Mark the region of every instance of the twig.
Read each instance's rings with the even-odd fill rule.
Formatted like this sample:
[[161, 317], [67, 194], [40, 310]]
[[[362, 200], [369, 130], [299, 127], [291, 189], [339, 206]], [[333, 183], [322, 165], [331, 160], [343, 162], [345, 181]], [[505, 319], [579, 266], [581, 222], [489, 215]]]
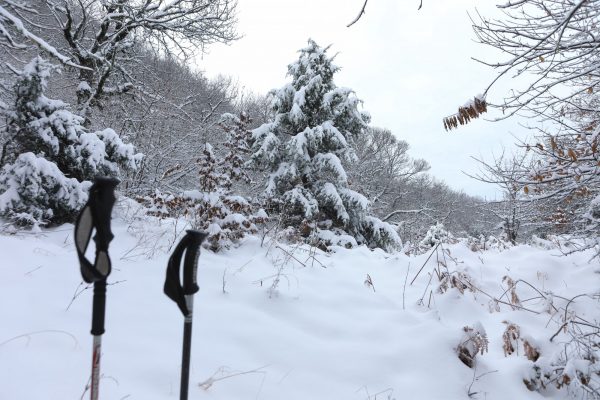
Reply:
[[85, 282], [81, 281], [75, 290], [75, 291], [71, 300], [66, 308], [66, 311], [68, 311], [70, 307], [79, 295], [85, 291], [86, 290], [91, 288], [93, 286], [89, 285], [86, 285], [83, 289], [79, 290], [82, 285], [83, 287], [84, 283]]
[[258, 368], [252, 370], [240, 372], [231, 373], [227, 375], [224, 375], [218, 378], [215, 378], [216, 375], [225, 371], [224, 367], [219, 368], [213, 375], [204, 381], [199, 383], [198, 386], [207, 391], [211, 387], [212, 387], [214, 383], [230, 378], [243, 375], [251, 374], [253, 373], [266, 374], [266, 371], [262, 371], [262, 369], [267, 367], [270, 365], [265, 365]]
[[484, 376], [490, 374], [498, 372], [498, 370], [489, 371], [478, 376], [476, 376], [476, 369], [475, 367], [473, 374], [473, 378], [470, 385], [469, 384], [468, 392], [468, 396], [471, 397], [479, 393], [477, 392], [471, 392], [471, 389], [475, 382], [476, 381], [477, 381]]
[[372, 288], [374, 292], [376, 292], [372, 279], [368, 273], [364, 282], [365, 286], [370, 287]]
[[456, 277], [457, 280], [464, 285], [471, 287], [475, 290], [483, 294], [488, 297], [492, 300], [498, 303], [499, 303], [515, 308], [530, 312], [538, 315], [541, 314], [541, 313], [534, 310], [507, 302], [501, 300], [489, 294], [478, 287], [474, 285], [465, 283], [458, 277]]
[[551, 343], [555, 337], [570, 323], [570, 321], [566, 321], [568, 322], [563, 323], [556, 332], [549, 340]]
[[289, 252], [278, 245], [275, 247], [285, 253], [288, 257], [294, 260], [304, 267], [306, 267], [306, 264], [294, 256], [293, 253]]
[[[81, 294], [87, 290], [92, 288], [93, 287], [91, 284], [87, 284], [83, 289], [79, 290], [82, 285], [83, 287], [84, 283], [82, 280], [77, 287], [71, 300], [66, 308], [66, 311], [68, 311], [70, 307], [74, 302]], [[118, 281], [107, 283], [107, 286], [115, 285], [124, 282], [126, 282], [126, 280], [118, 280]]]
[[406, 276], [405, 274], [405, 279], [404, 283], [403, 288], [402, 300], [403, 310], [405, 310], [405, 294], [407, 281], [410, 269], [410, 261], [407, 268]]
[[42, 266], [44, 265], [41, 265], [29, 271], [24, 274], [25, 276], [29, 276], [34, 272], [44, 267]]
[[17, 340], [21, 338], [27, 338], [27, 343], [28, 345], [31, 339], [31, 336], [40, 334], [49, 333], [57, 333], [69, 336], [74, 342], [74, 348], [78, 347], [78, 342], [75, 336], [68, 332], [61, 330], [41, 330], [19, 335], [6, 340], [0, 343], [0, 347], [10, 342]]
[[361, 18], [364, 13], [365, 15], [365, 9], [367, 5], [368, 1], [369, 0], [365, 0], [361, 10], [357, 16], [352, 22], [347, 25], [347, 27], [350, 27], [356, 23]]
[[410, 284], [411, 285], [412, 285], [423, 269], [429, 260], [432, 256], [434, 252], [436, 252], [438, 247], [440, 246], [441, 242], [439, 242], [433, 250], [415, 276], [412, 280]]

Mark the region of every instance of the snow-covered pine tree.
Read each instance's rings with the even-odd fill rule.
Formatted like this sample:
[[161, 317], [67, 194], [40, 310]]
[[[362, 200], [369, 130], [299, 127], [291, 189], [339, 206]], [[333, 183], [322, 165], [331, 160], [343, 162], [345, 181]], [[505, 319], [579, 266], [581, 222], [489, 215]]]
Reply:
[[0, 163], [3, 167], [0, 173], [0, 215], [23, 225], [56, 224], [73, 220], [75, 213], [87, 200], [86, 190], [94, 176], [119, 176], [119, 165], [134, 170], [143, 155], [135, 153], [133, 145], [124, 143], [111, 128], [96, 132], [88, 132], [83, 126], [83, 119], [69, 111], [68, 105], [61, 101], [47, 98], [44, 94], [48, 79], [54, 66], [40, 57], [36, 57], [20, 72], [15, 85], [15, 102], [13, 107], [5, 111], [7, 125], [2, 133], [3, 145]]
[[332, 228], [341, 234], [347, 233], [353, 236], [361, 243], [390, 250], [399, 246], [401, 241], [393, 227], [369, 215], [369, 202], [364, 196], [350, 188], [343, 163], [352, 163], [356, 157], [352, 147], [355, 137], [363, 134], [368, 125], [369, 115], [358, 110], [359, 100], [351, 89], [336, 86], [332, 77], [340, 70], [327, 53], [328, 48], [322, 48], [310, 39], [306, 48], [300, 50], [300, 59], [288, 66], [288, 74], [293, 82], [271, 92], [274, 118], [253, 131], [253, 140], [251, 164], [268, 169], [270, 173], [265, 195], [288, 224], [309, 226], [311, 231], [318, 234], [322, 228]]
[[244, 155], [250, 153], [248, 142], [251, 136], [248, 126], [252, 121], [246, 113], [242, 112], [239, 117], [233, 114], [227, 113], [223, 114], [219, 124], [226, 133], [226, 140], [223, 145], [227, 150], [224, 160], [224, 172], [229, 178], [229, 189], [233, 181], [240, 181], [248, 184], [251, 180], [245, 168], [245, 160]]
[[[223, 145], [227, 150], [227, 156], [218, 161], [210, 144], [206, 143], [202, 153], [198, 160], [200, 179], [200, 191], [189, 191], [184, 193], [184, 198], [194, 204], [194, 222], [195, 228], [207, 231], [209, 235], [205, 243], [211, 250], [216, 251], [229, 247], [247, 234], [258, 232], [255, 223], [264, 223], [267, 216], [263, 209], [254, 215], [252, 206], [244, 197], [232, 194], [231, 189], [233, 182], [248, 178], [240, 162], [238, 147], [243, 146], [242, 133], [243, 129], [239, 128], [238, 137], [230, 131], [226, 141]], [[226, 113], [222, 118], [222, 123], [233, 122], [242, 123], [241, 119]]]
[[204, 192], [214, 193], [222, 191], [223, 189], [231, 186], [231, 181], [228, 176], [220, 171], [219, 164], [214, 153], [213, 147], [210, 143], [206, 142], [202, 149], [202, 151], [196, 162], [198, 166], [199, 180], [199, 189]]

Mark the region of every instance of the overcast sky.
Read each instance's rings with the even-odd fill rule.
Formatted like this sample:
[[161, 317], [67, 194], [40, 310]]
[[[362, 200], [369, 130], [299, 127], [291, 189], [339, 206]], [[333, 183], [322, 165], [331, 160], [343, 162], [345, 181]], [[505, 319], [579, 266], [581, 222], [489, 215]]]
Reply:
[[[198, 62], [198, 66], [211, 77], [221, 74], [233, 76], [246, 89], [261, 93], [280, 87], [286, 82], [287, 65], [297, 59], [297, 50], [304, 47], [308, 38], [312, 38], [323, 46], [331, 44], [331, 54], [337, 53], [336, 63], [343, 68], [336, 77], [336, 85], [351, 87], [364, 102], [364, 109], [372, 115], [372, 125], [390, 129], [396, 136], [410, 142], [412, 157], [426, 159], [432, 167], [430, 172], [456, 189], [489, 198], [497, 196], [496, 188], [465, 176], [462, 172], [477, 173], [478, 167], [472, 156], [489, 160], [504, 148], [513, 149], [514, 136], [524, 138], [527, 132], [514, 120], [495, 122], [479, 120], [450, 133], [443, 131], [442, 118], [455, 112], [457, 107], [484, 90], [495, 74], [493, 70], [473, 61], [471, 57], [492, 59], [496, 53], [476, 43], [467, 12], [474, 16], [476, 7], [482, 15], [499, 15], [494, 5], [497, 1], [455, 0], [423, 0], [423, 8], [417, 12], [419, 0], [369, 0], [364, 17], [350, 28], [345, 27], [360, 11], [364, 0], [239, 0], [238, 28], [243, 38], [230, 45], [214, 45]], [[492, 100], [502, 97], [510, 83], [505, 81], [487, 97]]]

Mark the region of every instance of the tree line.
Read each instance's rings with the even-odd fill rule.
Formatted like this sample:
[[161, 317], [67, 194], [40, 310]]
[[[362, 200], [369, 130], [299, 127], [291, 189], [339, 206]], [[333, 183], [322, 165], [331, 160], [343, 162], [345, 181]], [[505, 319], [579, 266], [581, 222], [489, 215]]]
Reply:
[[6, 220], [21, 225], [51, 225], [67, 222], [86, 198], [86, 189], [95, 174], [120, 176], [124, 194], [139, 200], [160, 216], [192, 216], [197, 228], [212, 230], [214, 250], [227, 246], [245, 232], [255, 232], [261, 223], [293, 228], [300, 240], [314, 240], [325, 246], [335, 244], [351, 246], [360, 243], [391, 250], [419, 240], [433, 224], [441, 222], [454, 233], [467, 235], [496, 234], [503, 219], [485, 201], [456, 191], [429, 175], [427, 161], [409, 157], [409, 144], [386, 129], [372, 126], [359, 98], [352, 90], [335, 86], [337, 68], [326, 49], [311, 40], [288, 69], [289, 83], [265, 95], [245, 93], [229, 78], [207, 79], [202, 73], [189, 67], [193, 58], [211, 44], [237, 40], [235, 0], [193, 0], [181, 2], [71, 1], [31, 0], [27, 3], [1, 0], [0, 5], [0, 109], [4, 118], [1, 141], [0, 211]]

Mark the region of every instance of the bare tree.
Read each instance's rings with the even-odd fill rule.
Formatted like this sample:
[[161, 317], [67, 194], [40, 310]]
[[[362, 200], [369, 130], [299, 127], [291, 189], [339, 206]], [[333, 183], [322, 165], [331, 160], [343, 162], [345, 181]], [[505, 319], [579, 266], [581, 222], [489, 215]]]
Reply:
[[544, 222], [539, 209], [540, 201], [534, 196], [530, 195], [523, 190], [526, 185], [522, 182], [528, 178], [531, 165], [531, 158], [524, 152], [519, 153], [508, 156], [503, 152], [500, 156], [494, 159], [493, 163], [487, 163], [479, 159], [474, 159], [481, 165], [481, 172], [476, 175], [468, 175], [473, 178], [486, 183], [497, 185], [504, 197], [500, 200], [483, 203], [482, 205], [487, 213], [492, 215], [496, 218], [506, 240], [515, 245], [521, 232], [525, 229], [540, 225]]
[[197, 49], [202, 50], [206, 45], [217, 42], [227, 43], [238, 37], [235, 31], [235, 20], [236, 0], [190, 0], [167, 2], [111, 0], [107, 1], [89, 0], [46, 0], [64, 38], [64, 45], [60, 50], [69, 54], [82, 66], [87, 68], [79, 71], [79, 83], [77, 90], [79, 113], [89, 120], [90, 108], [99, 104], [105, 96], [127, 93], [140, 86], [136, 71], [141, 61], [140, 53], [151, 50], [163, 55], [172, 54], [181, 57], [190, 56]]
[[[553, 218], [577, 234], [600, 242], [598, 231], [600, 219], [595, 216], [596, 205], [600, 203], [600, 113], [600, 99], [597, 94], [600, 81], [600, 56], [597, 50], [600, 45], [600, 0], [512, 0], [498, 6], [504, 14], [501, 18], [488, 18], [479, 14], [472, 18], [474, 31], [479, 41], [502, 52], [504, 59], [480, 62], [499, 71], [480, 97], [490, 106], [503, 111], [502, 119], [518, 114], [535, 118], [540, 125], [532, 128], [538, 132], [531, 144], [522, 143], [536, 161], [519, 180], [522, 190], [541, 200], [553, 203], [552, 208], [558, 212]], [[489, 93], [501, 79], [511, 77], [514, 86], [501, 102], [491, 102]]]
[[600, 2], [596, 0], [579, 0], [575, 1], [555, 0], [513, 0], [497, 7], [505, 13], [501, 19], [490, 19], [478, 14], [473, 20], [475, 34], [481, 43], [497, 49], [507, 56], [504, 60], [496, 61], [477, 60], [498, 70], [498, 74], [484, 91], [484, 97], [502, 77], [523, 77], [525, 82], [523, 88], [512, 90], [502, 103], [494, 104], [505, 112], [503, 119], [522, 111], [530, 112], [537, 116], [545, 116], [559, 112], [563, 106], [582, 94], [594, 89], [598, 85], [600, 77], [597, 73], [599, 57], [597, 51], [600, 41], [598, 34], [598, 24], [600, 16]]
[[[69, 57], [61, 53], [43, 38], [32, 31], [28, 26], [34, 26], [41, 27], [37, 21], [39, 14], [35, 8], [25, 2], [9, 0], [0, 0], [0, 48], [12, 51], [20, 51], [28, 49], [33, 45], [47, 53], [65, 65], [76, 66]], [[11, 53], [5, 53], [7, 56]]]
[[350, 167], [350, 172], [352, 179], [352, 185], [368, 197], [375, 212], [387, 209], [402, 192], [398, 190], [402, 183], [429, 169], [428, 163], [421, 159], [412, 159], [408, 154], [409, 145], [406, 141], [398, 139], [388, 129], [374, 128], [369, 128], [366, 133], [357, 139], [355, 150], [359, 160]]
[[[356, 17], [346, 26], [349, 27], [350, 27], [359, 21], [366, 12], [366, 8], [368, 1], [369, 0], [365, 0], [360, 11]], [[422, 8], [423, 4], [423, 0], [420, 0], [419, 6], [418, 9], [419, 10]]]

